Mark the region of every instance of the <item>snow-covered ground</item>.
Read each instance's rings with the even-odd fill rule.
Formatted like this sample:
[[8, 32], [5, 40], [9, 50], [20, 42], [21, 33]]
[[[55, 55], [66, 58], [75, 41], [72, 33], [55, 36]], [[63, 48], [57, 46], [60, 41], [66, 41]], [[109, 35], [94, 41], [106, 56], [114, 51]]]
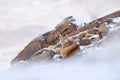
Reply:
[[[120, 53], [119, 55], [120, 49], [119, 51], [120, 43], [119, 44], [120, 36], [120, 32], [118, 31], [113, 35], [110, 36], [104, 43], [99, 46], [90, 47], [90, 46], [84, 51], [81, 52], [83, 53], [78, 53], [74, 56], [70, 58], [63, 61], [61, 60], [57, 62], [53, 62], [48, 64], [44, 64], [42, 63], [30, 66], [24, 66], [22, 65], [15, 66], [8, 70], [1, 73], [0, 74], [1, 79], [4, 80], [51, 80], [49, 79], [56, 80], [80, 80], [78, 79], [87, 80], [119, 80], [120, 78], [119, 73], [120, 75]], [[110, 37], [113, 36], [115, 37]], [[117, 33], [117, 35], [115, 34]], [[17, 67], [19, 66], [19, 68]]]
[[[120, 9], [120, 4], [118, 0], [0, 0], [0, 71], [7, 70], [10, 66], [10, 62], [32, 39], [41, 34], [52, 29], [61, 21], [66, 17], [71, 15], [76, 16], [86, 22], [88, 22], [99, 17], [101, 17], [107, 14], [111, 13]], [[117, 41], [117, 39], [116, 39], [107, 43], [113, 43], [113, 41], [114, 41], [114, 44], [108, 44], [103, 46], [104, 50], [100, 48], [92, 50], [90, 50], [87, 54], [83, 56], [79, 56], [72, 60], [64, 62], [65, 63], [56, 64], [52, 63], [48, 65], [44, 65], [44, 64], [38, 67], [34, 67], [28, 71], [18, 73], [18, 71], [12, 71], [5, 73], [5, 76], [2, 72], [4, 78], [7, 74], [8, 78], [6, 79], [16, 80], [33, 80], [33, 79], [37, 80], [44, 79], [42, 80], [53, 79], [58, 79], [56, 80], [67, 79], [71, 80], [75, 79], [90, 80], [119, 80], [120, 69], [119, 50], [120, 45]], [[14, 79], [11, 77], [15, 77]], [[27, 75], [24, 74], [29, 74]]]

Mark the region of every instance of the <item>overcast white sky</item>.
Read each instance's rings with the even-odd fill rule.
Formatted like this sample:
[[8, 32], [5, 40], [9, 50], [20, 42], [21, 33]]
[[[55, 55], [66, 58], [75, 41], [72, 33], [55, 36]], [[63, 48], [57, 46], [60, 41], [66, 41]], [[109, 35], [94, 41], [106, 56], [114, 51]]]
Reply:
[[0, 0], [0, 31], [13, 30], [20, 29], [24, 27], [33, 26], [38, 26], [42, 27], [43, 26], [47, 26], [51, 27], [56, 25], [57, 24], [64, 18], [71, 15], [76, 16], [82, 19], [86, 22], [91, 20], [105, 15], [120, 9], [120, 5], [119, 0]]

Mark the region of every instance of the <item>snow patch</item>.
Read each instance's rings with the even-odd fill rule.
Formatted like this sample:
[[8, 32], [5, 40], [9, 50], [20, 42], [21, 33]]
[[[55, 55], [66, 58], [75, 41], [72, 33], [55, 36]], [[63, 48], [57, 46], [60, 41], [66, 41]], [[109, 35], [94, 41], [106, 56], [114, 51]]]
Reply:
[[120, 28], [120, 26], [115, 24], [110, 24], [105, 26], [107, 26], [107, 29], [108, 27], [110, 32], [111, 32]]
[[99, 35], [94, 35], [89, 38], [93, 38], [98, 39], [99, 37]]
[[53, 56], [53, 59], [57, 61], [61, 60], [60, 59], [60, 55], [58, 54], [57, 54]]
[[78, 26], [78, 28], [79, 28], [85, 25], [84, 21], [78, 17], [75, 16], [72, 18], [76, 20], [72, 22]]
[[113, 18], [113, 22], [118, 23], [120, 23], [120, 17], [116, 17], [118, 18]]

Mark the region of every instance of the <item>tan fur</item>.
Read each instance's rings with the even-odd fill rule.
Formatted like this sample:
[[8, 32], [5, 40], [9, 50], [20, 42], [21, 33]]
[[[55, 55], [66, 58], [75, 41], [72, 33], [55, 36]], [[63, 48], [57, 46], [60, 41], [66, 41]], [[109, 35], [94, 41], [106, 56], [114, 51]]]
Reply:
[[106, 37], [109, 31], [106, 26], [105, 24], [101, 24], [99, 28], [100, 29], [100, 33], [99, 34], [101, 40], [105, 35]]
[[105, 24], [101, 24], [99, 28], [100, 30], [101, 31], [105, 31], [107, 29]]
[[65, 58], [66, 57], [67, 57], [72, 54], [72, 52], [78, 49], [79, 47], [80, 46], [71, 40], [67, 38], [65, 39], [64, 40], [61, 48], [56, 48], [56, 50], [55, 51], [61, 55], [61, 57]]
[[77, 36], [77, 39], [81, 40], [81, 39], [85, 37], [87, 33], [85, 32], [83, 32]]
[[71, 52], [73, 52], [79, 48], [79, 47], [80, 46], [75, 43], [73, 43], [73, 44], [67, 47], [63, 48], [61, 48], [60, 53], [60, 54], [63, 58], [66, 57], [67, 57], [73, 53]]
[[94, 28], [93, 29], [89, 29], [87, 32], [87, 33], [92, 34], [98, 34], [99, 30], [100, 29]]
[[85, 38], [88, 38], [92, 36], [92, 34], [87, 33], [85, 36]]

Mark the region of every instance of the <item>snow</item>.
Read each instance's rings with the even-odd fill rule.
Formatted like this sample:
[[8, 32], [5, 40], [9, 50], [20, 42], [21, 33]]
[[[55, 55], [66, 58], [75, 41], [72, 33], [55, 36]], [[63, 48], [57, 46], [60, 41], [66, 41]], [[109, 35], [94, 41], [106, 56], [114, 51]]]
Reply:
[[91, 39], [92, 38], [98, 39], [99, 37], [99, 35], [93, 35], [89, 38]]
[[83, 27], [85, 24], [83, 20], [81, 18], [73, 16], [75, 17], [72, 18], [76, 20], [72, 22], [75, 24], [76, 24], [78, 28]]
[[53, 59], [59, 61], [60, 60], [60, 56], [61, 55], [57, 54], [55, 55], [54, 55]]
[[118, 23], [120, 23], [120, 17], [116, 17], [118, 18], [113, 18], [113, 22]]
[[117, 24], [110, 24], [106, 25], [107, 27], [108, 29], [109, 27], [109, 32], [115, 31], [116, 30], [120, 28], [119, 26], [120, 26], [119, 24], [115, 25]]

